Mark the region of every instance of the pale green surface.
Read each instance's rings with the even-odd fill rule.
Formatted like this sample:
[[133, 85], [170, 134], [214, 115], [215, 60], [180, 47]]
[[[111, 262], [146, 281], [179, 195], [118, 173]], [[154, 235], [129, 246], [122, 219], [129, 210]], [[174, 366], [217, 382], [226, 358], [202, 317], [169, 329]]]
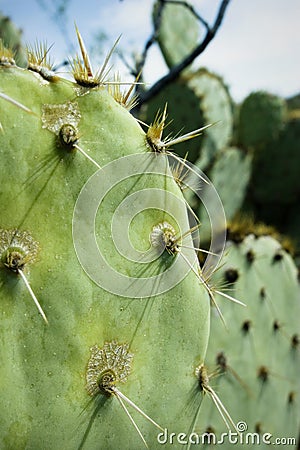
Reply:
[[[214, 124], [212, 127], [208, 128], [205, 134], [211, 142], [214, 149], [214, 154], [229, 145], [232, 137], [233, 125], [233, 103], [228, 90], [221, 77], [203, 68], [195, 72], [188, 75], [186, 81], [188, 88], [192, 90], [197, 98], [205, 120], [205, 124]], [[200, 158], [206, 157], [205, 152]]]
[[[158, 42], [166, 62], [169, 67], [172, 67], [182, 62], [184, 58], [188, 56], [195, 48], [200, 40], [200, 37], [202, 33], [200, 22], [191, 11], [182, 5], [166, 4], [163, 10], [158, 36]], [[153, 16], [154, 20], [157, 18], [157, 4], [154, 5]]]
[[251, 155], [246, 154], [236, 147], [229, 147], [224, 149], [218, 156], [210, 174], [210, 178], [221, 198], [224, 208], [227, 220], [231, 220], [236, 212], [241, 208], [244, 200], [251, 173], [251, 166], [252, 160]]
[[[14, 274], [0, 267], [1, 359], [0, 379], [1, 387], [1, 423], [0, 446], [2, 450], [78, 449], [87, 430], [84, 449], [143, 449], [142, 442], [115, 398], [104, 401], [90, 398], [85, 389], [85, 372], [92, 345], [115, 339], [120, 343], [127, 342], [134, 357], [132, 371], [126, 384], [117, 387], [162, 426], [178, 432], [188, 430], [191, 414], [185, 414], [186, 407], [193, 412], [192, 394], [196, 382], [194, 371], [195, 365], [203, 361], [207, 344], [209, 327], [209, 302], [205, 291], [192, 272], [180, 285], [166, 294], [148, 299], [133, 299], [120, 298], [106, 292], [91, 282], [79, 264], [73, 247], [71, 223], [75, 201], [83, 185], [97, 169], [79, 153], [68, 154], [58, 146], [55, 134], [41, 127], [41, 110], [43, 104], [60, 104], [70, 100], [78, 103], [82, 118], [79, 123], [80, 145], [102, 166], [112, 160], [124, 155], [145, 151], [144, 134], [137, 122], [102, 89], [77, 97], [72, 84], [64, 81], [50, 85], [35, 74], [17, 69], [0, 70], [0, 90], [33, 110], [36, 115], [31, 115], [0, 98], [0, 118], [3, 128], [0, 138], [1, 183], [0, 200], [1, 209], [0, 228], [19, 228], [30, 232], [41, 245], [38, 260], [24, 271], [49, 320], [49, 327], [45, 325], [22, 281]], [[160, 448], [156, 441], [157, 430], [130, 408], [151, 449]], [[109, 210], [107, 216], [100, 214], [96, 226], [105, 231], [102, 225], [111, 219]], [[165, 182], [151, 178], [149, 184], [164, 188]], [[148, 227], [157, 224], [152, 211], [148, 219]], [[135, 225], [135, 234], [146, 222], [145, 218]], [[178, 195], [178, 188], [170, 181], [168, 188]], [[99, 409], [93, 421], [93, 413], [99, 403]], [[114, 263], [118, 265], [118, 257], [112, 256]]]
[[[233, 219], [235, 214], [240, 210], [245, 198], [248, 185], [251, 174], [252, 162], [252, 155], [246, 154], [236, 147], [226, 147], [217, 156], [216, 160], [209, 175], [210, 179], [220, 196], [224, 209], [227, 222]], [[210, 223], [206, 212], [202, 205], [200, 205], [198, 212], [202, 225], [202, 235], [205, 240], [209, 240], [210, 227]]]
[[[300, 332], [299, 322], [300, 312], [300, 293], [297, 270], [291, 257], [281, 249], [280, 244], [269, 236], [256, 238], [250, 234], [240, 245], [228, 245], [228, 254], [226, 265], [220, 270], [219, 279], [224, 282], [223, 273], [228, 268], [238, 269], [239, 277], [229, 294], [246, 303], [246, 308], [229, 302], [218, 295], [217, 301], [224, 315], [228, 327], [227, 331], [221, 324], [219, 318], [212, 308], [211, 334], [205, 362], [212, 372], [216, 366], [216, 356], [220, 351], [224, 351], [230, 369], [219, 376], [211, 379], [211, 384], [230, 413], [234, 422], [243, 421], [247, 423], [249, 433], [254, 432], [256, 424], [260, 424], [262, 432], [273, 434], [272, 442], [278, 437], [287, 437], [298, 438], [300, 419], [300, 407], [299, 403], [300, 385], [299, 379], [300, 363], [299, 346], [293, 349], [291, 345], [291, 337]], [[219, 437], [222, 432], [226, 432], [226, 427], [208, 396], [204, 401], [196, 429], [205, 430], [207, 426], [213, 427]], [[265, 365], [269, 372], [269, 379], [263, 384], [257, 377], [258, 368]], [[241, 329], [244, 322], [251, 320], [251, 326], [248, 334], [244, 334]], [[250, 249], [254, 252], [255, 259], [251, 265], [247, 260], [245, 255]], [[291, 391], [295, 393], [295, 402], [288, 405], [288, 396]], [[281, 260], [274, 261], [274, 255], [279, 251], [283, 256]], [[279, 330], [275, 331], [273, 327], [275, 319], [281, 324]], [[265, 299], [260, 294], [261, 288], [265, 289]], [[254, 447], [263, 449], [271, 446], [262, 445]], [[248, 446], [234, 445], [238, 450]]]

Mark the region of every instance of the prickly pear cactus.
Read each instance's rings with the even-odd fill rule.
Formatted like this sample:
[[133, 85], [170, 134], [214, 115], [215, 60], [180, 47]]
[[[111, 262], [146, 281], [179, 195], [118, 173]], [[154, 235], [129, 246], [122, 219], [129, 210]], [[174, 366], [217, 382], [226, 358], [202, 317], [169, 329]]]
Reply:
[[73, 65], [74, 82], [64, 80], [52, 71], [42, 47], [29, 53], [30, 71], [11, 64], [0, 64], [0, 118], [2, 127], [0, 141], [1, 193], [0, 237], [1, 359], [1, 430], [0, 445], [1, 449], [108, 449], [157, 448], [157, 436], [164, 429], [177, 433], [189, 429], [189, 417], [183, 413], [195, 384], [195, 366], [203, 362], [209, 335], [209, 304], [207, 290], [196, 274], [199, 269], [194, 249], [178, 252], [185, 233], [185, 244], [192, 246], [185, 204], [182, 195], [169, 170], [160, 131], [152, 127], [146, 133], [126, 109], [128, 97], [112, 86], [108, 93], [104, 67], [95, 75], [92, 70], [81, 39], [83, 59], [75, 58]]
[[253, 93], [246, 97], [240, 107], [238, 127], [239, 143], [245, 148], [257, 146], [273, 139], [277, 138], [284, 125], [285, 121], [287, 118], [287, 106], [285, 100], [282, 98], [264, 91], [251, 92]]
[[[279, 204], [284, 205], [295, 204], [300, 195], [300, 189], [298, 181], [299, 153], [300, 127], [300, 119], [290, 119], [276, 140], [271, 140], [263, 146], [254, 159], [254, 169], [257, 174], [256, 182], [253, 188], [253, 199], [259, 204]], [[270, 159], [272, 160], [271, 169], [269, 163]], [[276, 182], [276, 189], [273, 188]]]
[[228, 88], [221, 77], [203, 67], [193, 74], [190, 74], [187, 78], [187, 85], [194, 93], [199, 100], [206, 122], [214, 124], [207, 132], [207, 137], [211, 142], [214, 149], [214, 154], [226, 147], [230, 142], [232, 136], [233, 122], [233, 103]]
[[157, 37], [160, 48], [168, 66], [171, 67], [179, 63], [194, 50], [200, 38], [201, 32], [200, 22], [193, 13], [193, 12], [184, 5], [175, 3], [165, 4], [161, 11], [161, 3], [155, 2], [153, 9], [153, 18], [154, 24], [158, 22], [158, 35]]
[[[253, 147], [253, 169], [247, 195], [247, 205], [254, 213], [258, 219], [276, 227], [280, 232], [288, 235], [293, 238], [298, 249], [299, 247], [299, 234], [298, 230], [299, 216], [297, 207], [300, 191], [298, 178], [300, 126], [300, 120], [296, 110], [290, 111], [288, 119], [279, 123], [279, 104], [282, 111], [283, 99], [281, 104], [277, 99], [277, 107], [273, 107], [274, 111], [268, 114], [262, 110], [260, 119], [261, 127], [265, 124], [265, 133], [269, 129], [268, 137], [261, 135], [260, 143]], [[275, 126], [275, 120], [272, 121], [272, 116], [277, 117], [277, 128], [272, 134], [270, 128]], [[258, 125], [257, 133], [261, 133]]]
[[[211, 332], [207, 355], [206, 364], [215, 375], [211, 382], [226, 406], [230, 405], [230, 412], [237, 426], [237, 431], [241, 434], [231, 437], [237, 441], [234, 446], [239, 449], [251, 444], [261, 448], [268, 448], [267, 445], [274, 444], [276, 439], [282, 439], [281, 443], [296, 448], [300, 422], [300, 384], [299, 380], [300, 362], [299, 326], [300, 304], [300, 291], [296, 268], [291, 257], [274, 238], [267, 236], [256, 237], [251, 233], [239, 244], [231, 243], [228, 247], [228, 256], [225, 264], [218, 273], [219, 283], [227, 284], [229, 294], [243, 300], [247, 304], [246, 308], [237, 308], [227, 304], [223, 311], [228, 330], [220, 327], [219, 319], [212, 309]], [[226, 428], [210, 399], [205, 397], [195, 429], [198, 432], [211, 431], [219, 439], [222, 432], [226, 432]], [[219, 304], [222, 299], [216, 295]]]

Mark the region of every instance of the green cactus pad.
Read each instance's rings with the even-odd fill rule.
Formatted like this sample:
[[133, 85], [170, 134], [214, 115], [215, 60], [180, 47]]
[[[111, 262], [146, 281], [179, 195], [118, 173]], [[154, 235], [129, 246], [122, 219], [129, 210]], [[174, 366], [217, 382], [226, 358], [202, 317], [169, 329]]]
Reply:
[[279, 204], [284, 205], [294, 204], [300, 196], [299, 177], [299, 150], [300, 128], [300, 119], [293, 119], [288, 121], [285, 127], [281, 132], [277, 139], [272, 140], [261, 148], [255, 155], [253, 169], [252, 187], [251, 189], [254, 201], [261, 205], [273, 204], [274, 206]]
[[284, 125], [287, 115], [287, 108], [285, 100], [282, 98], [263, 91], [258, 91], [250, 94], [243, 102], [240, 107], [239, 115], [238, 134], [239, 143], [245, 148], [254, 147], [277, 138]]
[[[252, 156], [246, 154], [236, 147], [229, 147], [219, 153], [210, 173], [209, 172], [209, 177], [220, 196], [224, 209], [227, 221], [232, 220], [241, 207], [245, 198], [251, 173], [252, 165]], [[202, 204], [200, 206], [198, 213], [201, 223], [201, 236], [204, 241], [209, 239], [210, 228], [209, 219]]]
[[295, 95], [286, 99], [287, 105], [289, 112], [289, 113], [293, 113], [293, 111], [297, 111], [299, 115], [300, 107], [300, 95], [299, 93]]
[[[179, 63], [194, 50], [201, 35], [201, 27], [200, 23], [192, 12], [185, 6], [181, 4], [165, 4], [162, 13], [160, 20], [159, 30], [157, 39], [161, 50], [166, 62], [169, 67], [172, 67]], [[153, 22], [157, 21], [159, 6], [156, 2], [153, 9]]]
[[230, 147], [223, 150], [218, 156], [210, 174], [210, 178], [219, 194], [224, 207], [227, 220], [231, 220], [241, 207], [243, 203], [251, 173], [251, 166], [252, 160], [251, 156], [244, 153], [239, 149], [235, 147]]
[[[218, 296], [217, 300], [224, 314], [228, 330], [221, 327], [219, 318], [212, 309], [211, 335], [205, 364], [213, 371], [218, 368], [219, 374], [212, 378], [211, 383], [236, 424], [241, 421], [246, 423], [246, 429], [240, 429], [244, 445], [238, 440], [235, 446], [239, 450], [245, 447], [247, 433], [257, 433], [252, 439], [262, 439], [263, 433], [271, 433], [271, 437], [266, 435], [272, 444], [276, 438], [293, 438], [292, 448], [296, 448], [300, 422], [300, 385], [299, 381], [300, 359], [299, 334], [300, 292], [297, 271], [292, 259], [275, 239], [267, 236], [257, 238], [249, 234], [240, 245], [231, 244], [228, 248], [228, 255], [226, 263], [220, 270], [217, 277], [220, 282], [231, 283], [231, 290], [227, 292], [245, 302], [247, 307], [238, 307], [232, 303], [224, 305], [224, 299]], [[201, 408], [195, 431], [200, 432], [211, 430], [220, 438], [221, 433], [227, 431], [223, 421], [209, 398], [205, 398]], [[261, 441], [260, 445], [254, 440], [258, 448], [269, 448]]]
[[[145, 446], [122, 406], [119, 392], [126, 396], [162, 427], [178, 433], [189, 428], [189, 417], [183, 413], [194, 383], [193, 365], [204, 360], [209, 331], [209, 304], [206, 290], [192, 271], [177, 285], [164, 293], [143, 298], [134, 298], [119, 286], [112, 285], [112, 292], [118, 287], [120, 296], [104, 290], [86, 274], [76, 255], [72, 235], [72, 221], [75, 203], [83, 187], [93, 175], [100, 176], [98, 186], [109, 182], [107, 172], [108, 162], [117, 164], [112, 176], [123, 177], [120, 182], [111, 187], [95, 214], [95, 230], [88, 231], [96, 240], [108, 263], [114, 270], [132, 279], [133, 288], [141, 277], [154, 276], [166, 268], [173, 269], [174, 256], [166, 252], [155, 262], [146, 264], [142, 261], [132, 262], [116, 250], [111, 237], [113, 216], [119, 204], [142, 189], [158, 189], [180, 201], [182, 196], [174, 180], [167, 176], [166, 155], [155, 155], [156, 164], [161, 165], [164, 175], [142, 173], [130, 176], [131, 163], [123, 174], [118, 173], [118, 158], [137, 154], [146, 156], [150, 151], [144, 132], [128, 111], [116, 102], [103, 85], [96, 89], [81, 87], [72, 82], [50, 77], [50, 82], [39, 74], [15, 67], [1, 67], [0, 72], [0, 90], [6, 97], [0, 97], [0, 116], [2, 131], [0, 135], [1, 189], [0, 241], [1, 257], [0, 277], [1, 329], [1, 367], [2, 403], [0, 448], [5, 449], [98, 449], [139, 449]], [[149, 236], [155, 226], [167, 219], [178, 232], [180, 222], [187, 232], [189, 226], [185, 207], [180, 208], [175, 218], [158, 208], [152, 207], [133, 217], [129, 227], [130, 239], [138, 250], [144, 252], [150, 248]], [[157, 448], [158, 429], [123, 399], [150, 448]], [[42, 319], [24, 282], [23, 275], [27, 280], [49, 322], [48, 327]], [[121, 222], [116, 224], [117, 236], [122, 243], [127, 234]], [[90, 255], [90, 264], [96, 271], [101, 269]], [[186, 269], [185, 261], [178, 255], [180, 267]], [[89, 158], [104, 169], [97, 172], [97, 167]], [[153, 283], [153, 294], [160, 285]]]
[[205, 119], [206, 124], [210, 123], [215, 125], [208, 129], [206, 135], [212, 142], [215, 152], [217, 152], [226, 147], [230, 142], [232, 136], [233, 122], [233, 103], [228, 90], [221, 77], [203, 68], [194, 73], [186, 76], [187, 85], [194, 93], [199, 100]]

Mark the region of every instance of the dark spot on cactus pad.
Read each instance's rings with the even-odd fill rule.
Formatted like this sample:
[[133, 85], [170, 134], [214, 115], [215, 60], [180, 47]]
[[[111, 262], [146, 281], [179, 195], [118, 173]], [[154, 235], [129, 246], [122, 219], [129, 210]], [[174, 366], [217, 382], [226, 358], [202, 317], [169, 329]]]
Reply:
[[290, 391], [288, 394], [287, 401], [288, 405], [293, 405], [291, 404], [295, 403], [295, 401], [296, 393], [294, 391]]
[[85, 78], [78, 75], [78, 76], [75, 75], [74, 77], [77, 84], [83, 87], [88, 88], [95, 88], [99, 87], [101, 83], [100, 80], [92, 78]]
[[266, 296], [265, 286], [264, 288], [263, 286], [260, 290], [260, 293], [259, 294], [262, 300], [264, 300]]
[[102, 371], [97, 381], [98, 386], [101, 393], [107, 396], [111, 396], [113, 393], [113, 387], [114, 387], [117, 380], [116, 374], [115, 374], [113, 370], [109, 369]]
[[262, 426], [261, 422], [257, 422], [254, 427], [254, 431], [259, 434], [262, 434]]
[[246, 258], [248, 263], [251, 264], [254, 262], [255, 258], [255, 252], [254, 254], [253, 250], [249, 249], [251, 250], [248, 250], [246, 254]]
[[278, 251], [277, 250], [275, 254], [274, 254], [272, 262], [275, 263], [281, 261], [283, 257], [283, 252], [280, 248]]
[[224, 272], [224, 276], [225, 280], [229, 283], [233, 283], [238, 280], [239, 274], [237, 270], [233, 268], [229, 268]]
[[291, 344], [293, 349], [295, 349], [299, 347], [300, 342], [300, 338], [298, 334], [294, 334], [291, 339]]
[[258, 377], [263, 383], [267, 382], [267, 381], [269, 377], [269, 371], [266, 366], [260, 366], [258, 370]]
[[236, 230], [231, 224], [227, 226], [227, 236], [228, 240], [234, 242], [232, 243], [238, 244], [242, 242], [244, 238], [244, 234], [241, 233], [240, 230]]
[[278, 320], [275, 320], [273, 323], [273, 328], [274, 332], [277, 332], [281, 327], [281, 325]]
[[248, 334], [252, 325], [252, 322], [249, 320], [245, 320], [247, 321], [244, 321], [241, 328], [243, 333], [246, 334]]
[[220, 367], [222, 371], [226, 371], [227, 367], [227, 358], [224, 353], [223, 351], [221, 352], [219, 352], [216, 357], [216, 364]]
[[203, 435], [203, 444], [211, 444], [212, 442], [211, 437], [208, 435], [215, 435], [216, 433], [216, 432], [215, 428], [209, 425], [205, 430], [204, 434]]
[[74, 145], [78, 142], [79, 135], [78, 137], [78, 131], [75, 126], [74, 126], [70, 124], [63, 124], [59, 131], [59, 139], [62, 146], [69, 150], [69, 151], [74, 149]]
[[200, 366], [196, 367], [195, 374], [197, 378], [199, 388], [203, 395], [207, 394], [211, 399], [217, 408], [225, 424], [228, 426], [229, 422], [236, 431], [237, 431], [235, 424], [232, 419], [228, 411], [223, 404], [221, 400], [213, 389], [209, 383], [210, 378], [216, 374], [214, 373], [209, 375], [206, 367], [203, 363]]

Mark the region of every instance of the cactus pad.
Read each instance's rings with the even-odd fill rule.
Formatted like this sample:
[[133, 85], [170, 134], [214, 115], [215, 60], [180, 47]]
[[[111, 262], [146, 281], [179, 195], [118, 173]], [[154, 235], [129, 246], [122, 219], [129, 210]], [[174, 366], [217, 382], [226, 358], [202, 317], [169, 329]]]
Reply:
[[284, 99], [266, 92], [259, 91], [252, 93], [245, 99], [240, 107], [238, 131], [240, 144], [245, 148], [252, 147], [262, 144], [278, 137], [279, 133], [283, 127], [286, 119], [287, 108]]
[[[294, 447], [298, 436], [300, 420], [299, 410], [300, 392], [299, 373], [300, 367], [299, 334], [300, 293], [297, 271], [292, 259], [275, 239], [265, 236], [257, 238], [249, 234], [241, 244], [231, 244], [228, 248], [228, 256], [225, 266], [218, 272], [219, 282], [230, 283], [235, 296], [246, 302], [248, 308], [237, 308], [233, 305], [227, 305], [224, 315], [229, 331], [220, 329], [218, 317], [212, 314], [212, 324], [211, 335], [205, 364], [213, 370], [217, 367], [217, 373], [214, 379], [214, 386], [236, 422], [240, 422], [238, 428], [245, 443], [246, 433], [257, 433], [252, 439], [260, 439], [264, 433], [271, 433], [270, 442], [275, 442], [276, 438], [294, 438]], [[204, 399], [197, 425], [197, 431], [213, 430], [219, 438], [222, 431], [226, 431], [216, 409], [209, 405], [208, 399]], [[236, 449], [244, 448], [243, 443], [238, 439]], [[259, 448], [268, 448], [261, 442]]]
[[[192, 12], [185, 6], [181, 4], [166, 4], [163, 8], [158, 31], [158, 42], [163, 55], [168, 66], [171, 67], [179, 63], [188, 55], [192, 52], [200, 39], [201, 31], [200, 23]], [[153, 20], [154, 22], [158, 20], [158, 13], [159, 7], [158, 3], [155, 2], [153, 12]]]
[[[2, 130], [0, 137], [1, 193], [0, 245], [1, 255], [0, 279], [1, 319], [1, 365], [2, 403], [0, 447], [4, 449], [46, 448], [50, 450], [79, 448], [98, 449], [100, 444], [107, 449], [124, 448], [143, 448], [145, 442], [153, 449], [157, 443], [158, 425], [178, 432], [189, 427], [189, 419], [182, 413], [194, 382], [193, 363], [204, 359], [209, 330], [209, 305], [207, 292], [193, 271], [187, 269], [183, 256], [164, 251], [148, 263], [142, 259], [152, 245], [148, 238], [156, 225], [167, 221], [177, 233], [189, 231], [186, 209], [180, 191], [169, 172], [166, 154], [152, 155], [145, 133], [127, 110], [114, 99], [100, 79], [97, 86], [84, 86], [52, 76], [50, 67], [28, 71], [14, 66], [1, 65], [0, 70], [0, 115]], [[99, 266], [94, 256], [95, 248], [78, 245], [94, 271], [102, 274], [108, 266], [111, 274], [103, 280], [110, 286], [103, 289], [82, 267], [75, 251], [72, 233], [72, 223], [85, 225], [88, 217], [77, 214], [80, 207], [90, 206], [78, 203], [80, 192], [83, 196], [92, 180], [96, 180], [97, 189], [108, 185], [106, 194], [96, 209], [91, 230], [80, 236], [83, 240], [92, 236], [105, 256], [105, 265]], [[143, 295], [143, 280], [171, 270], [176, 260], [179, 274], [186, 270], [186, 275], [174, 280], [174, 287], [164, 289], [154, 280], [148, 295]], [[122, 248], [128, 234], [139, 258], [132, 261], [126, 252], [116, 250], [113, 236]], [[48, 326], [42, 320], [32, 302], [33, 292], [48, 320]], [[138, 211], [124, 230], [124, 212]], [[152, 203], [154, 193], [158, 192], [164, 207]], [[127, 281], [127, 286], [113, 282], [115, 275]], [[144, 158], [144, 166], [131, 162], [137, 157]], [[88, 197], [88, 202], [98, 197], [93, 190]], [[114, 215], [124, 203], [123, 214]], [[17, 251], [23, 259], [15, 259]], [[139, 200], [140, 190], [145, 195]], [[174, 371], [174, 358], [178, 362]]]

